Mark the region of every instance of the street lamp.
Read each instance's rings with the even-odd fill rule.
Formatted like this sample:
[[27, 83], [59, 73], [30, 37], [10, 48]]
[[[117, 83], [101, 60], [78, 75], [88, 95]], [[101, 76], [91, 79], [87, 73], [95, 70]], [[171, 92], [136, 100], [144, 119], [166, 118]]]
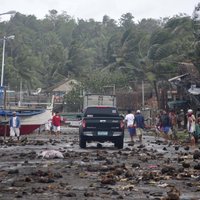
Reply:
[[16, 14], [16, 11], [12, 10], [4, 13], [1, 13], [0, 15], [12, 14]]
[[4, 64], [5, 52], [5, 48], [6, 40], [13, 39], [16, 37], [13, 35], [6, 37], [5, 35], [2, 40], [1, 38], [2, 41], [3, 39], [3, 44], [2, 59], [2, 64], [1, 79], [1, 88], [3, 85], [4, 72], [4, 68], [5, 62]]

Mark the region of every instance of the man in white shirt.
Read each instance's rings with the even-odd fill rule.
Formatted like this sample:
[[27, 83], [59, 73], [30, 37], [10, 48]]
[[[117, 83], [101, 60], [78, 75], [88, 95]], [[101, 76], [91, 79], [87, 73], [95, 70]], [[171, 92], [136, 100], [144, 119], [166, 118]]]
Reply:
[[125, 117], [125, 121], [127, 124], [128, 131], [131, 139], [131, 142], [135, 143], [134, 142], [134, 138], [133, 140], [134, 136], [136, 136], [136, 130], [134, 126], [134, 118], [135, 120], [134, 114], [132, 114], [131, 110], [128, 110], [128, 113]]
[[17, 136], [18, 141], [19, 140], [20, 134], [20, 127], [21, 125], [20, 120], [18, 116], [16, 116], [16, 112], [14, 110], [13, 115], [10, 119], [9, 121], [10, 131], [10, 138], [14, 137], [12, 136]]

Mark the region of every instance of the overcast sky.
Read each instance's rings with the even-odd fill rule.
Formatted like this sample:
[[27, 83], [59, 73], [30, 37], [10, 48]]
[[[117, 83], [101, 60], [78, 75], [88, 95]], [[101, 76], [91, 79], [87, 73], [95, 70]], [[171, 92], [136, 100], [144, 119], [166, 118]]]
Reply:
[[[158, 19], [161, 17], [171, 17], [177, 14], [181, 13], [185, 13], [191, 17], [195, 7], [200, 1], [200, 0], [1, 0], [0, 14], [12, 10], [14, 10], [22, 14], [29, 15], [35, 15], [39, 19], [44, 18], [45, 15], [49, 13], [48, 11], [53, 9], [57, 10], [60, 15], [62, 11], [66, 11], [68, 15], [72, 16], [76, 19], [81, 18], [86, 20], [92, 18], [98, 21], [102, 21], [103, 16], [107, 15], [111, 18], [118, 20], [122, 14], [129, 12], [135, 17], [135, 21], [141, 20], [143, 18], [151, 18]], [[1, 15], [1, 20], [5, 20], [11, 16]]]

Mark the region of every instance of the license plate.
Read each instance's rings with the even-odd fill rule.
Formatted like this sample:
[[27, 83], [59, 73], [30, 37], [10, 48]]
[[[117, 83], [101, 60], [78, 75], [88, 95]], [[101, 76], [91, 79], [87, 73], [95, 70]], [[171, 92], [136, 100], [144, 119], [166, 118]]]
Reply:
[[98, 131], [98, 135], [100, 136], [104, 136], [108, 135], [108, 132], [106, 131]]

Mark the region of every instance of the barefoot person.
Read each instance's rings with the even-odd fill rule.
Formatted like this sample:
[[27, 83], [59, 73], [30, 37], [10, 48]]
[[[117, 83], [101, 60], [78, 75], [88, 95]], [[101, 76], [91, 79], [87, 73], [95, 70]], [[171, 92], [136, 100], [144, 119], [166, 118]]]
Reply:
[[136, 131], [134, 125], [134, 118], [135, 120], [134, 114], [132, 114], [131, 110], [128, 110], [128, 113], [125, 117], [125, 121], [127, 124], [128, 131], [131, 139], [131, 142], [134, 143], [134, 136], [136, 136]]
[[16, 113], [14, 110], [13, 114], [12, 118], [11, 116], [9, 120], [10, 132], [10, 139], [12, 139], [12, 137], [17, 136], [18, 141], [20, 137], [20, 125], [21, 127], [20, 119], [17, 115], [16, 117]]

